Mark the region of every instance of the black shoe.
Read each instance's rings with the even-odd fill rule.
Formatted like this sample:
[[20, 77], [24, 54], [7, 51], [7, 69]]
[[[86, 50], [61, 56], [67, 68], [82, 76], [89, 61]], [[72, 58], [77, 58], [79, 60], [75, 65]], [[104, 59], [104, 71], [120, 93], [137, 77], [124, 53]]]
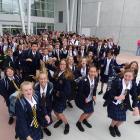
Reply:
[[67, 101], [67, 105], [71, 108], [73, 108], [73, 105], [69, 102], [71, 101]]
[[62, 120], [57, 121], [54, 125], [54, 128], [57, 128], [63, 123]]
[[49, 129], [45, 128], [43, 129], [47, 136], [51, 136], [51, 133]]
[[69, 133], [70, 126], [68, 125], [70, 124], [65, 124], [64, 135], [65, 133], [65, 135]]
[[107, 101], [105, 101], [103, 105], [103, 107], [106, 107], [107, 105]]
[[14, 120], [14, 118], [12, 117], [10, 117], [8, 123], [9, 125], [13, 124]]
[[131, 107], [128, 108], [129, 111], [133, 111], [133, 108]]
[[44, 136], [43, 135], [43, 131], [41, 129], [41, 138], [42, 140]]
[[16, 140], [18, 137], [16, 133], [15, 138]]
[[81, 122], [78, 121], [76, 124], [77, 128], [82, 132], [84, 132], [85, 131], [81, 123]]
[[84, 123], [88, 128], [92, 128], [92, 126], [85, 118], [83, 121], [83, 125]]
[[101, 91], [97, 94], [100, 95], [104, 92], [102, 91]]
[[117, 126], [114, 126], [114, 129], [117, 136], [120, 137], [121, 135], [121, 134]]
[[109, 129], [110, 133], [112, 137], [116, 137], [116, 133], [115, 132], [114, 127], [110, 126]]
[[137, 124], [140, 124], [140, 120], [136, 121], [133, 123]]

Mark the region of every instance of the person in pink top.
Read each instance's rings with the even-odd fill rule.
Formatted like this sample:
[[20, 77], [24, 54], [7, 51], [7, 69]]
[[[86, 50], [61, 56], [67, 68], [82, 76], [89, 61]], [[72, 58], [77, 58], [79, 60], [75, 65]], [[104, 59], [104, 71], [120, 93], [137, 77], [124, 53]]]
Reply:
[[140, 56], [140, 38], [137, 42], [137, 47], [136, 56]]

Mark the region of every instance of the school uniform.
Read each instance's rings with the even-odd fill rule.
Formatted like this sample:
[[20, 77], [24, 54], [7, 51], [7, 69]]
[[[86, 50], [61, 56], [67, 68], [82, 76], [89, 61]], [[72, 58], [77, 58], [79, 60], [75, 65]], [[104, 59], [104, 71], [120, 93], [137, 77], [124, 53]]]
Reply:
[[137, 86], [137, 93], [138, 95], [137, 94], [138, 98], [138, 107], [140, 111], [140, 80]]
[[[97, 84], [98, 83], [96, 78], [92, 79], [94, 80], [92, 82], [90, 78], [88, 77], [90, 76], [85, 76], [87, 77], [82, 78], [78, 84], [78, 91], [76, 95], [75, 102], [78, 108], [79, 108], [85, 113], [90, 113], [94, 112], [93, 101], [93, 96], [96, 96]], [[87, 103], [84, 101], [87, 100]]]
[[[33, 53], [32, 50], [29, 49], [29, 50], [23, 52], [22, 55], [22, 62], [21, 63], [23, 64], [21, 64], [23, 72], [23, 77], [25, 77], [25, 78], [29, 76], [30, 75], [34, 75], [35, 77], [36, 73], [36, 70], [39, 70], [41, 65], [40, 64], [40, 60], [42, 60], [42, 56], [41, 55], [38, 51]], [[25, 60], [28, 59], [29, 58], [33, 61], [31, 62]]]
[[77, 68], [74, 73], [75, 77], [75, 79], [80, 78], [78, 77], [83, 77], [87, 76], [88, 72], [88, 66], [87, 66], [84, 68], [85, 67]]
[[105, 58], [106, 59], [102, 59], [100, 62], [101, 69], [100, 67], [101, 73], [100, 74], [101, 78], [101, 82], [103, 83], [107, 83], [110, 75], [110, 78], [113, 74], [113, 70], [117, 68], [120, 68], [124, 65], [118, 65], [115, 59], [111, 59]]
[[61, 59], [66, 59], [68, 55], [68, 51], [65, 49], [66, 50], [62, 49], [61, 52]]
[[20, 77], [16, 75], [14, 75], [12, 79], [11, 79], [7, 77], [4, 78], [0, 80], [0, 86], [1, 84], [0, 89], [0, 94], [2, 95], [6, 102], [6, 104], [8, 108], [9, 114], [10, 116], [14, 116], [14, 112], [15, 113], [12, 109], [11, 111], [10, 104], [10, 96], [18, 90], [17, 88], [19, 88], [22, 81]]
[[[128, 86], [126, 87], [125, 83], [123, 79], [118, 79], [114, 81], [113, 82], [111, 88], [108, 94], [108, 108], [107, 106], [108, 117], [116, 121], [126, 121], [126, 111], [131, 107], [130, 102], [129, 95], [133, 96], [132, 97], [132, 101], [133, 101], [132, 105], [133, 109], [135, 106], [136, 108], [138, 104], [137, 99], [137, 87], [135, 82], [133, 81], [129, 82]], [[114, 100], [115, 96], [118, 96], [123, 95], [126, 94], [125, 99], [124, 101]], [[126, 93], [125, 89], [126, 91], [127, 89], [127, 95]]]
[[71, 90], [71, 81], [67, 79], [66, 78], [64, 74], [64, 72], [58, 72], [55, 77], [54, 87], [53, 102], [53, 110], [58, 113], [63, 113], [64, 109], [65, 111], [66, 106], [66, 102], [69, 96], [70, 96]]
[[85, 48], [84, 50], [79, 50], [78, 53], [79, 57], [83, 58], [84, 57], [87, 55], [86, 52]]
[[[53, 96], [53, 84], [50, 82], [48, 82], [45, 87], [45, 89], [42, 89], [42, 88], [38, 82], [35, 86], [35, 91], [37, 91], [36, 93], [40, 96], [41, 100], [41, 101], [42, 105], [41, 103], [42, 108], [46, 108], [47, 112], [47, 113], [52, 120], [51, 114], [52, 110]], [[48, 124], [49, 123], [45, 120], [44, 115], [42, 112], [41, 110], [40, 114], [42, 118], [39, 119], [41, 120], [40, 123], [42, 127], [46, 127]], [[51, 119], [51, 121], [50, 124], [52, 121]]]
[[11, 56], [11, 57], [7, 55], [5, 58], [5, 59], [3, 63], [3, 71], [6, 67], [10, 67], [9, 66], [13, 68], [15, 70], [17, 67], [16, 61], [16, 57], [15, 56]]
[[[36, 93], [32, 98], [32, 102], [27, 99], [28, 98], [22, 97], [19, 99], [17, 99], [16, 106], [16, 134], [19, 138], [21, 140], [27, 140], [25, 139], [29, 136], [31, 136], [33, 140], [39, 140], [41, 139], [41, 135], [40, 118], [40, 102], [39, 95], [38, 97]], [[44, 113], [44, 118], [46, 114], [47, 116], [47, 112], [48, 111], [44, 110], [46, 112], [42, 112]], [[36, 116], [35, 114], [34, 112], [36, 112]]]

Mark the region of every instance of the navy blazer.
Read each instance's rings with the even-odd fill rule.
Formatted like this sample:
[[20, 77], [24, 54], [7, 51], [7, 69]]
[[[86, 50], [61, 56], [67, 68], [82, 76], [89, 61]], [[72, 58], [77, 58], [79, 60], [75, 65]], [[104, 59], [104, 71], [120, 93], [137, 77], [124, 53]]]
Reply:
[[[1, 94], [4, 98], [6, 102], [6, 103], [8, 107], [10, 103], [9, 100], [10, 95], [17, 91], [17, 90], [13, 84], [9, 79], [10, 78], [6, 77], [0, 80], [0, 96]], [[20, 85], [22, 81], [22, 80], [19, 76], [15, 75], [14, 78], [14, 80], [17, 86], [20, 87]]]
[[[82, 76], [81, 73], [81, 68], [76, 68], [74, 73], [75, 79], [76, 79]], [[87, 75], [89, 70], [88, 66], [86, 66], [86, 75]]]
[[57, 73], [55, 77], [54, 86], [54, 92], [53, 96], [54, 94], [53, 98], [54, 96], [54, 101], [61, 101], [59, 102], [63, 101], [62, 102], [66, 101], [69, 96], [70, 96], [71, 92], [71, 80], [66, 79], [65, 75], [64, 74], [63, 72], [58, 78], [58, 74], [60, 73]]
[[[50, 82], [48, 82], [47, 89], [47, 91], [45, 92], [46, 106], [46, 110], [47, 108], [48, 112], [51, 112], [52, 108], [53, 97], [52, 99], [53, 95], [52, 97], [53, 88], [53, 84]], [[35, 93], [38, 93], [41, 99], [40, 90], [40, 85], [38, 82], [35, 86], [35, 91], [38, 91]]]
[[16, 58], [17, 57], [13, 56], [13, 61], [10, 56], [7, 55], [3, 63], [3, 69], [4, 69], [9, 66], [13, 68], [15, 70], [17, 66], [15, 65], [17, 65], [16, 62]]
[[[35, 56], [33, 56], [32, 51], [31, 49], [28, 50], [23, 52], [22, 55], [22, 64], [21, 64], [23, 71], [24, 74], [26, 74], [26, 76], [29, 75], [35, 75], [36, 74], [36, 70], [39, 70], [41, 65], [40, 64], [40, 60], [42, 60], [42, 55], [37, 51]], [[32, 59], [32, 62], [29, 62], [25, 60], [28, 58]]]
[[[110, 91], [108, 93], [108, 97], [107, 101], [110, 102], [114, 102], [112, 101], [116, 102], [115, 98], [114, 100], [115, 96], [120, 96], [123, 88], [122, 81], [122, 79], [120, 78], [116, 78], [118, 79], [115, 79], [112, 83]], [[126, 103], [126, 108], [127, 110], [130, 106], [131, 108], [130, 102], [129, 95], [131, 95], [133, 101], [132, 106], [133, 107], [137, 107], [138, 104], [137, 99], [137, 87], [136, 82], [132, 81], [132, 86], [130, 90], [129, 90], [127, 95], [126, 96], [125, 101], [124, 99], [124, 103]]]
[[[108, 75], [112, 76], [111, 75], [113, 74], [113, 70], [116, 69], [118, 69], [122, 67], [124, 65], [121, 65], [117, 64], [116, 60], [115, 59], [111, 59], [111, 61], [109, 65], [109, 68]], [[104, 74], [107, 64], [107, 58], [105, 58], [100, 61], [101, 71], [101, 75], [105, 75]]]
[[[20, 100], [22, 99], [17, 99], [15, 107], [16, 113], [16, 133], [18, 137], [22, 139], [26, 139], [28, 135], [29, 136], [32, 136], [30, 137], [35, 138], [36, 135], [39, 135], [35, 133], [32, 127], [30, 126], [33, 119], [32, 109], [30, 104], [28, 102], [24, 97], [20, 97], [22, 98], [23, 101], [24, 99], [24, 105], [22, 104]], [[40, 116], [40, 101], [41, 101], [39, 97], [40, 96], [36, 96], [39, 98], [37, 100], [34, 98], [35, 99], [37, 103], [36, 107], [37, 117], [38, 122], [39, 122]], [[47, 115], [47, 111], [43, 113], [45, 114], [46, 115]], [[37, 128], [40, 129], [40, 128], [41, 127]]]
[[[76, 100], [77, 100], [82, 103], [85, 104], [85, 99], [89, 96], [90, 92], [90, 83], [88, 77], [87, 76], [83, 78], [82, 78], [78, 84], [78, 91], [76, 96]], [[96, 92], [98, 83], [97, 78], [93, 79], [95, 80], [93, 92], [93, 96], [96, 96]]]

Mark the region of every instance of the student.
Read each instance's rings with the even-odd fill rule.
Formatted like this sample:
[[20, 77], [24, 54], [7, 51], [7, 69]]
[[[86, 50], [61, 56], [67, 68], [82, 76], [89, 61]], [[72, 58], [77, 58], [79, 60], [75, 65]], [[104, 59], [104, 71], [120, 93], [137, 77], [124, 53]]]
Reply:
[[112, 84], [110, 91], [108, 100], [108, 104], [107, 108], [108, 116], [112, 121], [109, 127], [109, 129], [111, 136], [116, 137], [116, 136], [120, 137], [121, 136], [121, 132], [119, 130], [120, 124], [121, 126], [123, 122], [126, 121], [126, 113], [128, 109], [130, 106], [130, 102], [129, 95], [133, 96], [132, 97], [133, 103], [132, 105], [134, 109], [133, 112], [134, 115], [136, 115], [138, 114], [137, 99], [137, 87], [135, 81], [133, 81], [133, 71], [132, 71], [128, 69], [128, 70], [125, 71], [124, 74], [123, 78], [119, 79], [113, 81]]
[[71, 92], [71, 81], [73, 77], [72, 73], [69, 70], [66, 66], [66, 60], [61, 60], [60, 63], [59, 67], [59, 71], [56, 73], [54, 77], [55, 77], [54, 88], [54, 93], [53, 100], [54, 98], [53, 105], [53, 109], [56, 116], [58, 120], [54, 125], [54, 129], [55, 128], [59, 127], [64, 121], [65, 125], [64, 134], [68, 134], [69, 132], [70, 127], [67, 119], [63, 113], [66, 108], [66, 102]]
[[[139, 113], [140, 115], [140, 80], [137, 86], [137, 93], [138, 103]], [[133, 123], [137, 124], [140, 124], [140, 120], [138, 120]]]
[[47, 72], [40, 71], [38, 77], [38, 81], [39, 81], [35, 86], [35, 91], [39, 91], [36, 93], [39, 93], [39, 97], [40, 96], [43, 108], [46, 108], [48, 114], [51, 120], [51, 121], [48, 125], [48, 123], [43, 116], [43, 115], [41, 111], [40, 113], [42, 114], [41, 116], [43, 117], [39, 120], [41, 120], [41, 126], [42, 126], [45, 133], [49, 136], [51, 136], [51, 132], [50, 131], [47, 127], [49, 126], [52, 121], [51, 116], [52, 109], [53, 97], [52, 99], [53, 84], [48, 80], [48, 76]]
[[[71, 102], [69, 101], [74, 100], [76, 93], [76, 84], [74, 80], [75, 79], [71, 80], [71, 93], [69, 98], [67, 102], [67, 103], [70, 108], [73, 108], [73, 106]], [[68, 56], [67, 59], [67, 65], [69, 69], [70, 69], [73, 74], [74, 76], [75, 74], [76, 67], [74, 63], [74, 58], [72, 56]]]
[[0, 94], [4, 97], [6, 104], [8, 108], [9, 116], [9, 122], [7, 122], [11, 125], [14, 121], [14, 113], [15, 113], [12, 109], [11, 111], [10, 104], [10, 98], [12, 95], [13, 94], [20, 89], [19, 88], [19, 87], [21, 83], [21, 78], [17, 75], [15, 75], [14, 70], [12, 67], [7, 67], [5, 70], [5, 76], [4, 78], [0, 80]]
[[[38, 95], [34, 93], [33, 87], [33, 83], [26, 81], [21, 84], [20, 89], [21, 90], [19, 94], [19, 98], [17, 99], [16, 106], [16, 133], [20, 140], [40, 140], [41, 138], [41, 128], [39, 123], [40, 115], [40, 105], [41, 101]], [[44, 117], [48, 122], [49, 124], [50, 120], [50, 119], [48, 115], [47, 114], [47, 110], [44, 109]]]
[[101, 80], [100, 78], [101, 82], [101, 91], [97, 94], [101, 95], [103, 92], [103, 90], [104, 84], [108, 82], [109, 76], [112, 76], [114, 68], [116, 69], [118, 66], [118, 68], [122, 66], [123, 65], [118, 65], [115, 59], [113, 59], [112, 54], [112, 52], [108, 52], [107, 55], [107, 57], [103, 59], [102, 59], [100, 63], [101, 63], [100, 74]]
[[93, 102], [95, 102], [96, 98], [96, 93], [97, 85], [98, 83], [96, 78], [97, 74], [97, 70], [96, 67], [92, 66], [89, 69], [88, 76], [85, 77], [81, 79], [78, 85], [78, 92], [76, 96], [75, 102], [78, 108], [80, 108], [83, 112], [80, 117], [77, 123], [76, 124], [77, 128], [82, 132], [86, 131], [85, 130], [82, 125], [82, 123], [88, 127], [88, 128], [92, 128], [92, 126], [88, 121], [89, 117], [90, 118], [94, 111]]
[[76, 79], [80, 77], [85, 77], [88, 73], [88, 68], [87, 59], [86, 58], [82, 58], [79, 63], [79, 65], [75, 72], [75, 77]]

